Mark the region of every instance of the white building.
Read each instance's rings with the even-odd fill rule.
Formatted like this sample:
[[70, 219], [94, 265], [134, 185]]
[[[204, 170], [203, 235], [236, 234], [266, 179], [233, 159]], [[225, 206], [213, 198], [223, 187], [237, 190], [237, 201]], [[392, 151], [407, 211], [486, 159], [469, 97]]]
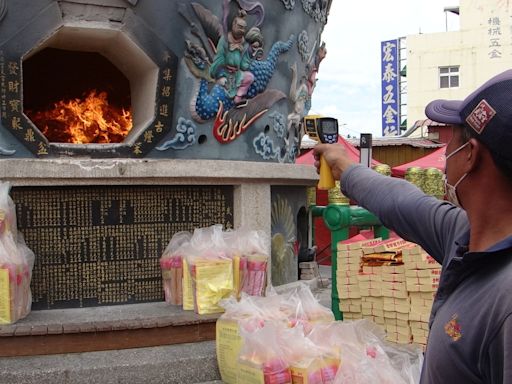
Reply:
[[407, 117], [409, 128], [417, 121], [425, 119], [424, 108], [429, 101], [440, 98], [451, 99], [463, 99], [490, 77], [512, 67], [512, 0], [460, 0], [460, 7], [450, 7], [452, 12], [459, 13], [459, 30], [446, 32], [414, 35], [407, 36]]

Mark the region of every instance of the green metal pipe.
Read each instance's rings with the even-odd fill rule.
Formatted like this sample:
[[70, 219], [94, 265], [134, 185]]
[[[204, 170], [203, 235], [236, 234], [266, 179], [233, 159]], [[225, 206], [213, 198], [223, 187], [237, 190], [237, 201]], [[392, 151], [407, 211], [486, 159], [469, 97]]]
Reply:
[[331, 301], [332, 310], [336, 320], [343, 320], [343, 314], [340, 309], [339, 304], [340, 301], [338, 292], [337, 281], [337, 246], [338, 242], [345, 240], [349, 238], [349, 230], [351, 226], [364, 227], [373, 227], [374, 236], [386, 239], [389, 237], [389, 230], [382, 225], [376, 216], [363, 208], [356, 206], [330, 204], [327, 206], [310, 206], [313, 217], [322, 216], [325, 224], [331, 233], [331, 268], [332, 278]]

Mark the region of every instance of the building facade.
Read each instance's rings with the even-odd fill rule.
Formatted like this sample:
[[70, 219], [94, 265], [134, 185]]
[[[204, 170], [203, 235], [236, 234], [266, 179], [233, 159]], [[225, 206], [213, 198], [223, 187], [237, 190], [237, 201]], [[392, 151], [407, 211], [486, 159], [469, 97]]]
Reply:
[[459, 30], [446, 32], [413, 35], [407, 36], [407, 108], [408, 120], [410, 127], [419, 120], [425, 119], [424, 108], [429, 101], [440, 98], [451, 99], [463, 99], [489, 78], [498, 73], [512, 67], [512, 2], [508, 0], [460, 0], [460, 7], [451, 10], [459, 15]]

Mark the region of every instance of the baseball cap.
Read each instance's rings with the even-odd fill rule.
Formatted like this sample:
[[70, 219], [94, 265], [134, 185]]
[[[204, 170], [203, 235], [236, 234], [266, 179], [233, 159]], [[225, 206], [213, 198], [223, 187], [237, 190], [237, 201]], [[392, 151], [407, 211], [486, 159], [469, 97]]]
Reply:
[[463, 100], [434, 100], [425, 107], [425, 115], [432, 120], [441, 123], [459, 125], [464, 125], [472, 130], [475, 137], [486, 145], [490, 150], [507, 159], [512, 160], [512, 70], [508, 70], [491, 78]]

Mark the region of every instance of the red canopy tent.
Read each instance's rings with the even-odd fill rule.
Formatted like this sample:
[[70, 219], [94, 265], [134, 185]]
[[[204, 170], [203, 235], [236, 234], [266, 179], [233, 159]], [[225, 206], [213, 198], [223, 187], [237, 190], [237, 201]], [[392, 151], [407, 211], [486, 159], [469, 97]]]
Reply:
[[406, 172], [408, 168], [413, 167], [428, 168], [433, 167], [438, 169], [444, 172], [445, 162], [445, 146], [444, 146], [431, 153], [423, 157], [408, 163], [396, 166], [392, 168], [392, 176], [404, 178]]

